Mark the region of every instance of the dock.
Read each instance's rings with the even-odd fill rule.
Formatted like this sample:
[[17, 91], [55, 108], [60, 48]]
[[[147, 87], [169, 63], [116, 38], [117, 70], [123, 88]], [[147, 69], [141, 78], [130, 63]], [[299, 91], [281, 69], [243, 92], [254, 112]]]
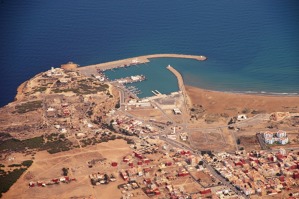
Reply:
[[156, 96], [162, 96], [164, 95], [157, 90], [152, 90], [151, 92]]
[[159, 94], [152, 90], [151, 92], [155, 95], [158, 96]]
[[160, 95], [162, 95], [162, 93], [161, 93], [157, 90], [154, 91]]

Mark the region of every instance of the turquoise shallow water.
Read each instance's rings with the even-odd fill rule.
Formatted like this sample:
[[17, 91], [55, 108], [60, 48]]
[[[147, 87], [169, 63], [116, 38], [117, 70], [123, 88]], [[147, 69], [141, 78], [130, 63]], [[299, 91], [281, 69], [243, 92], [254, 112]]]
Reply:
[[[154, 95], [151, 90], [158, 90], [163, 93], [168, 94], [175, 91], [178, 91], [178, 86], [176, 77], [168, 70], [166, 68], [169, 64], [182, 74], [185, 84], [207, 89], [230, 92], [262, 94], [281, 95], [298, 95], [298, 91], [291, 87], [287, 87], [281, 82], [287, 82], [282, 78], [288, 78], [289, 71], [285, 72], [284, 70], [278, 71], [277, 76], [277, 81], [269, 81], [263, 77], [267, 78], [267, 74], [273, 76], [273, 71], [249, 70], [247, 68], [234, 71], [227, 70], [224, 68], [220, 68], [224, 65], [213, 60], [199, 61], [191, 59], [167, 58], [158, 58], [156, 59], [151, 59], [149, 63], [132, 66], [128, 68], [122, 68], [106, 71], [105, 74], [112, 80], [129, 76], [142, 74], [146, 76], [146, 81], [129, 84], [127, 86], [135, 86], [143, 92], [137, 96], [142, 98]], [[218, 68], [214, 66], [220, 66]]]
[[[209, 58], [206, 62], [197, 62], [192, 60], [166, 59], [152, 60], [153, 68], [170, 64], [180, 71], [184, 78], [186, 83], [191, 85], [214, 90], [248, 92], [299, 93], [299, 0], [278, 1], [268, 0], [233, 0], [224, 2], [200, 0], [182, 1], [178, 0], [150, 1], [138, 1], [134, 0], [120, 1], [105, 1], [91, 0], [87, 2], [76, 0], [66, 0], [41, 2], [37, 0], [17, 1], [9, 1], [5, 0], [0, 2], [0, 67], [1, 71], [0, 86], [0, 107], [13, 100], [18, 85], [40, 72], [70, 61], [83, 65], [105, 62], [143, 55], [162, 53], [169, 53], [205, 55]], [[157, 69], [152, 77], [155, 88], [158, 84], [165, 86], [161, 90], [168, 92], [173, 90], [173, 77], [163, 70]], [[149, 87], [144, 81], [140, 86]]]
[[178, 91], [178, 87], [177, 78], [167, 69], [165, 64], [167, 61], [163, 59], [151, 59], [149, 63], [137, 65], [138, 66], [133, 66], [126, 68], [122, 68], [111, 70], [106, 71], [105, 74], [108, 78], [112, 80], [130, 76], [135, 75], [141, 75], [139, 74], [145, 75], [146, 79], [145, 81], [133, 83], [131, 84], [127, 84], [127, 86], [134, 86], [143, 92], [137, 95], [142, 98], [147, 97], [154, 95], [151, 91], [156, 90], [162, 93], [167, 94], [173, 92]]

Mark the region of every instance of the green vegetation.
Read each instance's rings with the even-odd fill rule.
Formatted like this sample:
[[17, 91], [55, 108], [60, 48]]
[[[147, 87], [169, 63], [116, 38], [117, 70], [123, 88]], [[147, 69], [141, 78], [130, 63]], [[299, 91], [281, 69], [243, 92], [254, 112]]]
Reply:
[[237, 144], [240, 145], [241, 143], [241, 141], [239, 137], [237, 140]]
[[59, 136], [59, 134], [57, 133], [51, 133], [53, 134], [45, 135], [45, 137], [47, 140], [48, 141], [53, 141], [58, 140]]
[[120, 136], [116, 136], [115, 134], [111, 134], [109, 135], [103, 135], [98, 139], [95, 138], [95, 137], [83, 139], [81, 140], [80, 141], [82, 147], [85, 147], [89, 145], [93, 145], [98, 143], [107, 142], [111, 140], [120, 139], [124, 139], [124, 138]]
[[21, 166], [30, 167], [32, 165], [33, 161], [31, 160], [28, 160], [24, 161], [20, 164], [13, 164], [7, 166], [9, 167], [23, 167]]
[[10, 164], [12, 165], [8, 165], [8, 167], [21, 167], [23, 165], [19, 164]]
[[37, 92], [42, 92], [46, 90], [48, 88], [44, 86], [42, 86], [34, 89], [34, 93]]
[[86, 139], [80, 140], [81, 144], [82, 148], [83, 147], [94, 144], [94, 143], [98, 141], [93, 138], [88, 138]]
[[12, 137], [9, 133], [6, 133], [0, 132], [0, 140], [4, 140]]
[[127, 144], [135, 144], [134, 140], [129, 138], [125, 138], [123, 139], [127, 141]]
[[105, 91], [110, 87], [106, 84], [94, 84], [90, 82], [89, 84], [85, 84], [86, 80], [80, 80], [77, 82], [79, 82], [78, 86], [76, 88], [58, 89], [57, 88], [52, 90], [54, 93], [71, 92], [78, 94], [96, 94], [98, 92], [103, 92]]
[[32, 165], [33, 161], [31, 160], [26, 160], [22, 162], [22, 166], [28, 167], [28, 168]]
[[94, 94], [98, 92], [102, 92], [107, 90], [108, 86], [109, 85], [104, 84], [100, 85], [92, 85], [92, 86], [85, 84], [81, 83], [80, 85], [79, 83], [79, 93], [77, 94]]
[[27, 161], [23, 161], [22, 164], [18, 164], [21, 166], [23, 166], [26, 168], [21, 168], [15, 169], [12, 171], [6, 172], [3, 170], [1, 170], [0, 175], [0, 197], [2, 197], [2, 193], [4, 193], [8, 191], [10, 187], [14, 184], [25, 171], [32, 165], [33, 161], [31, 160], [25, 160]]
[[4, 141], [0, 141], [0, 152], [11, 151], [22, 151], [26, 149], [26, 148], [31, 149], [41, 148], [43, 146], [44, 142], [43, 137], [41, 136], [37, 137], [36, 137], [24, 140], [19, 140], [14, 138], [5, 140]]
[[72, 144], [69, 140], [65, 139], [64, 140], [60, 139], [55, 141], [50, 142], [46, 142], [42, 148], [42, 150], [47, 150], [48, 153], [52, 154], [64, 151], [68, 151], [68, 150], [72, 149]]
[[62, 168], [63, 176], [68, 176], [68, 174], [69, 168]]
[[59, 93], [68, 92], [78, 93], [79, 92], [78, 89], [68, 88], [66, 89], [55, 89], [51, 90], [55, 93]]
[[0, 176], [0, 198], [2, 195], [2, 193], [4, 193], [8, 191], [9, 189], [19, 178], [26, 170], [26, 168], [20, 168], [18, 169], [14, 169], [12, 172], [6, 173], [5, 174]]
[[38, 101], [32, 101], [28, 102], [18, 105], [15, 106], [15, 108], [17, 112], [18, 113], [20, 114], [32, 111], [34, 111], [42, 107], [42, 101], [40, 100], [36, 100]]
[[116, 109], [120, 108], [120, 102], [119, 100], [115, 106]]
[[87, 114], [89, 117], [93, 114], [93, 110], [89, 110], [88, 109]]
[[[17, 152], [26, 150], [27, 149], [47, 150], [50, 154], [69, 150], [72, 148], [72, 143], [63, 136], [62, 136], [58, 134], [54, 133], [44, 137], [42, 136], [36, 137], [29, 139], [24, 140], [20, 140], [13, 138], [1, 141], [0, 142], [0, 152], [15, 151]], [[46, 138], [47, 142], [46, 143], [44, 138]]]

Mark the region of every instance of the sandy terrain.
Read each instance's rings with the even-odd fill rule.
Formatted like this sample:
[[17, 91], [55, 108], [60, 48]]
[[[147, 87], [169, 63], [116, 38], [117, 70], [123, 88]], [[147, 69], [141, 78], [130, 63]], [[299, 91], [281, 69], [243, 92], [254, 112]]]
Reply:
[[202, 150], [223, 151], [234, 151], [235, 149], [235, 141], [231, 133], [225, 128], [218, 128], [218, 129], [192, 130], [191, 129], [189, 134], [190, 138], [190, 143], [192, 147], [198, 149]]
[[[4, 194], [3, 198], [70, 198], [74, 197], [83, 198], [121, 198], [121, 191], [117, 187], [118, 184], [123, 183], [123, 181], [118, 175], [118, 167], [111, 167], [111, 162], [114, 161], [120, 162], [124, 154], [130, 153], [131, 150], [124, 140], [116, 140], [105, 143], [103, 143], [93, 146], [87, 147], [83, 149], [76, 149], [66, 152], [62, 152], [57, 154], [51, 155], [46, 152], [39, 152], [35, 155], [35, 159], [33, 164], [20, 178], [10, 189], [7, 193]], [[63, 166], [69, 168], [69, 176], [78, 180], [67, 184], [54, 185], [46, 187], [39, 187], [29, 188], [27, 184], [31, 181], [48, 180], [62, 176], [62, 170]], [[109, 175], [114, 174], [117, 180], [108, 184], [109, 185], [92, 186], [89, 179], [88, 175], [95, 172], [107, 172]], [[88, 168], [87, 162], [93, 159], [99, 159], [101, 158], [106, 158], [107, 160], [101, 163], [96, 163], [92, 168]], [[17, 154], [13, 157], [18, 157]]]
[[132, 109], [128, 111], [127, 112], [137, 117], [144, 118], [151, 117], [149, 118], [153, 117], [158, 118], [156, 117], [161, 117], [163, 116], [160, 110], [154, 109], [148, 109], [145, 108], [141, 109]]
[[207, 113], [212, 114], [219, 113], [217, 114], [226, 113], [232, 116], [236, 116], [236, 114], [244, 112], [252, 112], [253, 110], [261, 112], [266, 112], [268, 113], [280, 111], [283, 112], [299, 112], [299, 97], [287, 96], [272, 96], [252, 95], [242, 94], [228, 93], [206, 90], [190, 86], [186, 86], [186, 90], [191, 99], [192, 104], [198, 104], [203, 106]]

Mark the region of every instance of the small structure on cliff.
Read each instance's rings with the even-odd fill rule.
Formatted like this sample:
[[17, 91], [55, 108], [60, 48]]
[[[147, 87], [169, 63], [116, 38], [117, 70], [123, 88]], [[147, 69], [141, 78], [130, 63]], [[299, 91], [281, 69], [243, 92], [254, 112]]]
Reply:
[[62, 63], [61, 68], [67, 70], [72, 70], [77, 68], [78, 66], [79, 65], [72, 62], [68, 62], [67, 64], [63, 64]]

